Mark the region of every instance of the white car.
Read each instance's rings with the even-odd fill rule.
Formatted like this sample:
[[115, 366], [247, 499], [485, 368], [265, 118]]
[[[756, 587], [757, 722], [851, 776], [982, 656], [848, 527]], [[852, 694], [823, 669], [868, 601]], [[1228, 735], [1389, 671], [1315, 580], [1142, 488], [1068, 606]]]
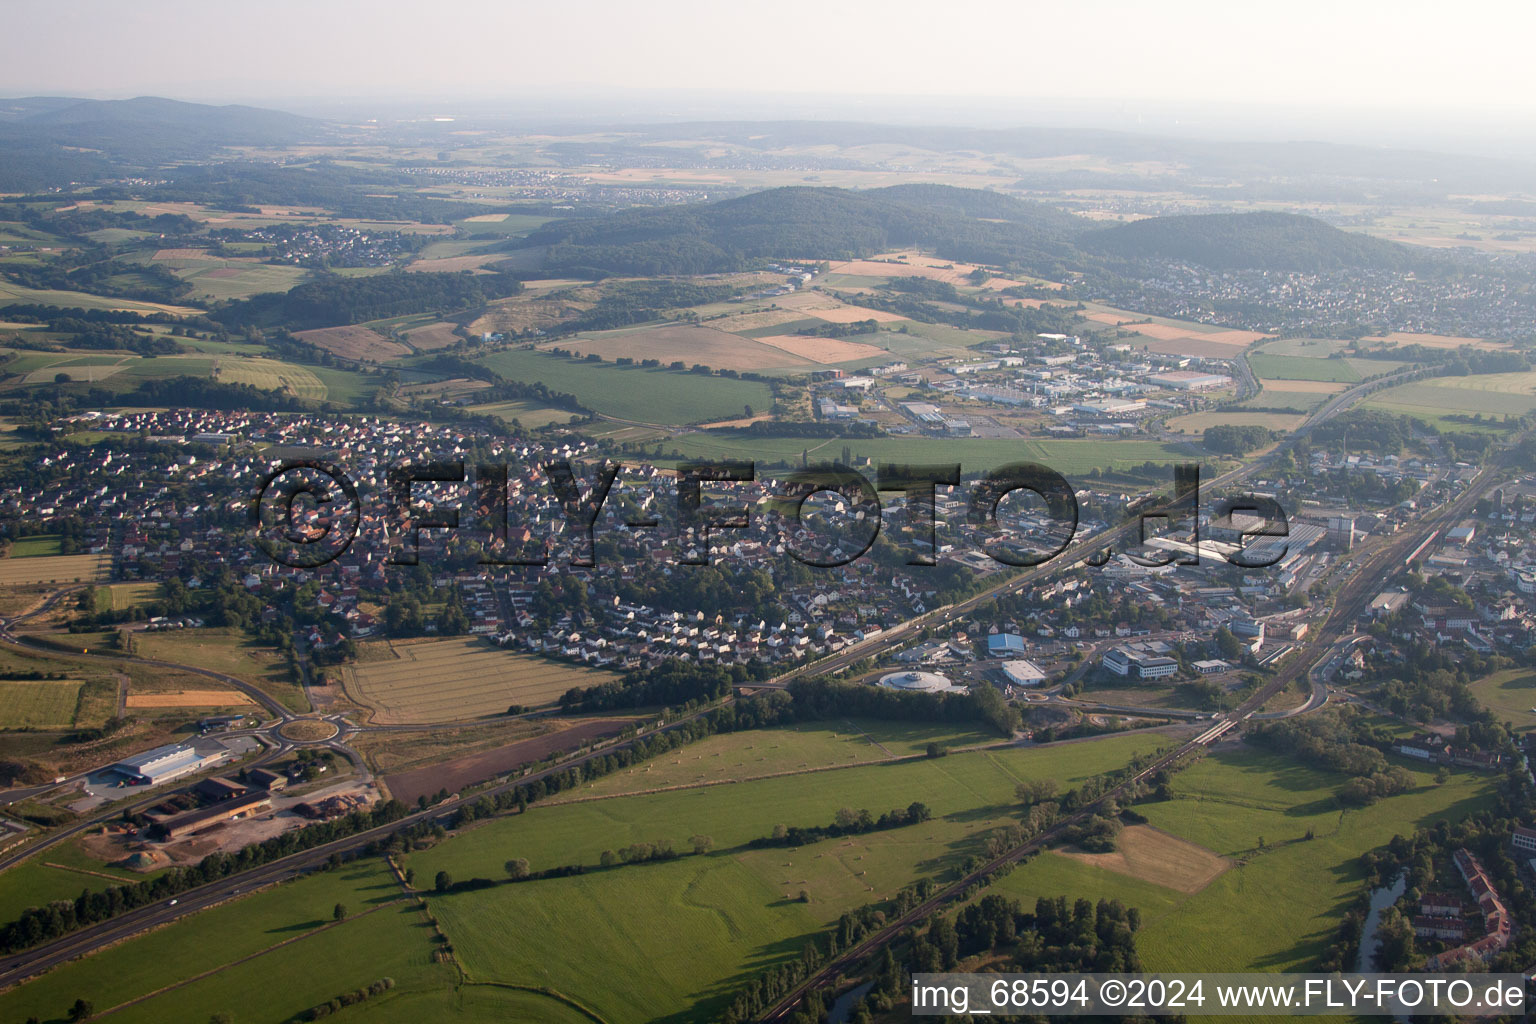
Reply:
[[172, 898], [167, 905], [169, 907], [178, 905], [179, 899]]

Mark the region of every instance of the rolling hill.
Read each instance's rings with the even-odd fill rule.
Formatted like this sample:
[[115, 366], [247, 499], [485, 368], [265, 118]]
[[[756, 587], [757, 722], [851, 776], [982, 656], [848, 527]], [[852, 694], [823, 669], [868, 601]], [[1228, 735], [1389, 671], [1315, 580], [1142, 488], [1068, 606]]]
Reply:
[[1422, 261], [1405, 247], [1392, 242], [1347, 232], [1310, 217], [1272, 212], [1170, 216], [1142, 220], [1092, 232], [1079, 241], [1087, 252], [1126, 260], [1169, 259], [1195, 263], [1216, 270], [1257, 269], [1302, 272], [1315, 272], [1349, 268], [1406, 270]]
[[289, 145], [319, 136], [324, 127], [320, 122], [284, 112], [246, 106], [214, 106], [150, 97], [110, 101], [49, 97], [0, 100], [0, 146], [7, 158], [0, 165], [0, 190], [31, 190], [58, 184], [61, 180], [83, 180], [131, 169], [157, 167], [170, 161], [200, 159], [230, 145]]
[[985, 192], [941, 186], [900, 186], [860, 192], [822, 187], [785, 187], [706, 204], [622, 212], [608, 217], [563, 221], [545, 226], [514, 245], [519, 248], [545, 247], [544, 268], [559, 273], [690, 274], [737, 270], [760, 258], [846, 259], [911, 245], [927, 246], [947, 258], [1052, 267], [1073, 256], [1072, 239], [1090, 226], [1084, 221], [1048, 206]]

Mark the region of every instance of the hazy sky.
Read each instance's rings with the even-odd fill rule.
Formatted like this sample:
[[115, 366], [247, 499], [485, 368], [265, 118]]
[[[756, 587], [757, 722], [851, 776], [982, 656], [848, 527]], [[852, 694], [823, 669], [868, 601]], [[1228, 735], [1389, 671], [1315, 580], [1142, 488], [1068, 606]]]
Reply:
[[567, 92], [668, 89], [799, 94], [968, 96], [1205, 101], [1312, 107], [1425, 107], [1506, 112], [1536, 108], [1536, 3], [1513, 1], [1295, 0], [1284, 1], [970, 0], [955, 4], [898, 0], [791, 4], [680, 0], [527, 3], [520, 0], [361, 0], [262, 0], [253, 4], [194, 0], [4, 0], [0, 16], [10, 42], [0, 69], [0, 95], [67, 94], [117, 98], [151, 93], [192, 100], [272, 101], [324, 98], [512, 99]]

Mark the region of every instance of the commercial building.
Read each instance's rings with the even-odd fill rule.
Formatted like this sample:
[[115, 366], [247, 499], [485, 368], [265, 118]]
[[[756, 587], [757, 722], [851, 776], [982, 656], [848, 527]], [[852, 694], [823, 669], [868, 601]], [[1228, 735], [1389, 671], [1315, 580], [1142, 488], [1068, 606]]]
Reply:
[[957, 686], [942, 674], [919, 671], [904, 671], [884, 675], [877, 684], [885, 688], [908, 692], [939, 693], [962, 692], [967, 688]]
[[1022, 654], [1026, 648], [1026, 643], [1021, 635], [1010, 633], [998, 633], [987, 636], [987, 646], [989, 655], [996, 657], [1018, 654]]
[[1178, 663], [1176, 659], [1148, 651], [1143, 645], [1125, 645], [1113, 647], [1102, 657], [1102, 665], [1115, 675], [1145, 679], [1168, 677], [1178, 673]]
[[229, 752], [221, 746], [210, 747], [204, 752], [188, 744], [173, 744], [156, 748], [125, 758], [108, 769], [121, 775], [134, 785], [156, 785], [185, 776], [222, 760]]
[[1022, 687], [1036, 687], [1045, 681], [1047, 674], [1029, 660], [1015, 659], [1004, 662], [1001, 666], [1001, 670], [1009, 684]]
[[1232, 378], [1225, 375], [1182, 370], [1151, 374], [1146, 379], [1149, 383], [1172, 390], [1195, 391], [1211, 390], [1228, 386], [1232, 383]]

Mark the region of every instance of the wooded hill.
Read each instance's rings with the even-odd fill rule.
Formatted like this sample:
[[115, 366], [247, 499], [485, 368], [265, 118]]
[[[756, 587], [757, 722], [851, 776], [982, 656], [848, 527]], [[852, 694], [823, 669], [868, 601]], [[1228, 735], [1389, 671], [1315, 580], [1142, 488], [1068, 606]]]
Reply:
[[1216, 270], [1253, 269], [1311, 272], [1345, 269], [1407, 269], [1420, 261], [1404, 246], [1378, 238], [1346, 232], [1313, 218], [1276, 212], [1235, 214], [1184, 215], [1144, 219], [1093, 232], [1083, 237], [1082, 246], [1090, 252], [1127, 259], [1169, 259], [1198, 264]]
[[1344, 232], [1312, 218], [1280, 213], [1222, 214], [1155, 218], [1107, 228], [1046, 205], [991, 192], [935, 185], [906, 185], [863, 191], [815, 187], [786, 187], [706, 204], [628, 211], [609, 216], [548, 224], [510, 247], [544, 247], [543, 270], [576, 276], [694, 274], [740, 270], [763, 258], [845, 260], [911, 246], [926, 248], [944, 258], [1017, 268], [1047, 278], [1108, 265], [1120, 274], [1135, 273], [1130, 263], [1178, 259], [1220, 270], [1246, 268], [1310, 272], [1340, 268], [1405, 269], [1417, 260], [1399, 244]]

